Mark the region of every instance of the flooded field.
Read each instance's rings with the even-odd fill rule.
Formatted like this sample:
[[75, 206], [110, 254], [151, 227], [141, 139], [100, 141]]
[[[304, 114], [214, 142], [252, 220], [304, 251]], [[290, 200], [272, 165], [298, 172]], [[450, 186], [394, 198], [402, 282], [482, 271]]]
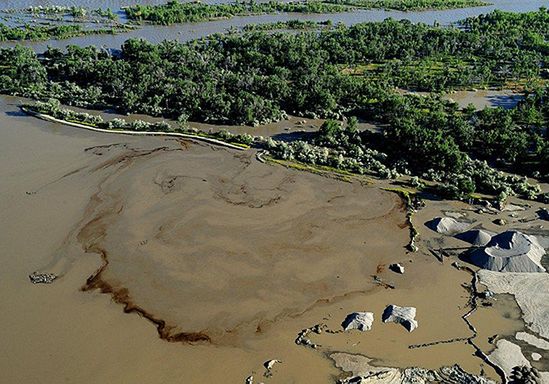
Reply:
[[447, 95], [448, 98], [458, 103], [461, 107], [465, 107], [470, 104], [474, 105], [478, 109], [482, 109], [488, 107], [500, 107], [505, 109], [509, 109], [515, 107], [523, 97], [521, 94], [508, 90], [479, 90], [475, 91], [461, 91], [453, 92]]
[[[381, 366], [404, 367], [415, 365], [433, 369], [458, 362], [465, 370], [498, 379], [497, 373], [474, 354], [474, 348], [464, 341], [473, 335], [461, 318], [468, 310], [470, 274], [439, 262], [429, 252], [409, 253], [405, 247], [410, 238], [401, 198], [374, 185], [351, 183], [258, 162], [252, 154], [171, 139], [100, 134], [33, 119], [18, 112], [17, 99], [2, 97], [0, 107], [2, 178], [0, 216], [2, 224], [1, 253], [6, 256], [0, 280], [3, 324], [13, 324], [4, 339], [5, 352], [0, 359], [0, 368], [11, 382], [32, 382], [44, 377], [65, 378], [70, 382], [86, 383], [114, 380], [123, 383], [143, 380], [168, 383], [218, 381], [243, 383], [251, 373], [266, 383], [308, 382], [331, 383], [342, 374], [328, 357], [334, 351], [368, 356]], [[479, 310], [473, 319], [479, 333], [475, 339], [487, 353], [494, 348], [488, 339], [494, 335], [511, 335], [525, 328], [513, 300], [504, 300], [501, 305]], [[410, 334], [401, 325], [381, 323], [382, 309], [389, 304], [417, 307], [419, 328]], [[372, 331], [341, 333], [341, 322], [350, 312], [366, 310], [376, 313]], [[320, 324], [333, 331], [311, 336], [317, 350], [294, 344], [300, 330]], [[51, 285], [31, 285], [26, 275], [35, 271], [59, 273], [60, 279]], [[447, 209], [463, 209], [462, 203], [445, 203], [420, 212], [418, 223]], [[271, 377], [264, 377], [263, 363], [270, 359], [282, 360]], [[424, 241], [437, 241], [438, 235], [425, 227], [417, 226]], [[406, 275], [397, 275], [387, 267], [396, 261], [405, 266]], [[416, 349], [408, 347], [427, 343], [433, 346]], [[376, 279], [395, 287], [391, 290], [377, 283]]]

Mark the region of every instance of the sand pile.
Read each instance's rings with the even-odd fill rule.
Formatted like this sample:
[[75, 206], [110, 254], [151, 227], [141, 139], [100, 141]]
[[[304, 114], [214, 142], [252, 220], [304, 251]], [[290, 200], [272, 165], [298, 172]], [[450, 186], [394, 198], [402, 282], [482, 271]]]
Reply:
[[541, 259], [545, 252], [534, 236], [530, 236], [518, 231], [506, 231], [492, 238], [485, 248], [473, 252], [470, 257], [472, 263], [484, 269], [502, 272], [546, 272], [545, 268], [541, 264]]
[[468, 223], [460, 222], [453, 218], [449, 217], [438, 217], [424, 224], [432, 230], [442, 234], [450, 235], [466, 230], [469, 225]]
[[487, 245], [495, 234], [491, 232], [481, 229], [475, 229], [460, 233], [454, 236], [458, 239], [466, 242], [472, 245], [477, 246], [483, 246]]

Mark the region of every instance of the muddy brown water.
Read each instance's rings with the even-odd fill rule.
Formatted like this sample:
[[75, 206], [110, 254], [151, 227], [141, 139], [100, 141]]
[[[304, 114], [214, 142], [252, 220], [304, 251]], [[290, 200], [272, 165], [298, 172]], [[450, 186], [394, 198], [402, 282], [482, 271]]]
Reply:
[[[411, 350], [408, 346], [471, 335], [460, 316], [467, 311], [468, 292], [460, 285], [470, 283], [471, 275], [440, 263], [427, 253], [407, 254], [408, 230], [400, 198], [375, 186], [363, 186], [257, 162], [251, 152], [240, 152], [166, 138], [125, 136], [92, 133], [19, 115], [16, 98], [1, 97], [0, 102], [0, 224], [0, 255], [4, 266], [0, 273], [0, 322], [4, 327], [0, 369], [6, 382], [160, 382], [164, 383], [243, 382], [250, 373], [266, 383], [331, 383], [340, 373], [325, 356], [334, 350], [362, 354], [375, 359], [375, 364], [402, 367], [416, 365], [431, 368], [458, 362], [470, 372], [497, 376], [476, 357], [464, 341]], [[322, 346], [317, 351], [294, 344], [300, 330], [322, 322], [335, 331], [348, 312], [363, 310], [373, 310], [377, 317], [372, 332], [312, 335], [312, 340]], [[511, 334], [522, 325], [505, 315], [512, 307], [485, 309], [477, 321], [484, 340], [494, 333]], [[389, 304], [417, 306], [419, 327], [413, 334], [396, 324], [381, 324], [382, 309]], [[26, 276], [34, 270], [59, 273], [60, 278], [52, 285], [32, 285]], [[263, 361], [281, 359], [271, 378], [264, 378]], [[392, 273], [386, 265], [400, 261], [406, 268], [405, 276]], [[397, 287], [388, 290], [373, 283], [373, 274]]]

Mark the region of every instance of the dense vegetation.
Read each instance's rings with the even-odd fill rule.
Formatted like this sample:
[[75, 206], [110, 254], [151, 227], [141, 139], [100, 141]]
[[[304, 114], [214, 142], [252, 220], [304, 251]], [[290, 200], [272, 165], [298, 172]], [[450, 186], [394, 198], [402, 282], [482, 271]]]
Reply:
[[[189, 43], [165, 42], [157, 46], [140, 40], [128, 40], [123, 46], [120, 55], [113, 56], [98, 48], [69, 47], [66, 52], [55, 49], [47, 50], [41, 59], [21, 48], [0, 50], [0, 66], [6, 68], [0, 82], [0, 92], [58, 98], [64, 102], [82, 106], [112, 106], [123, 112], [137, 112], [174, 117], [184, 114], [191, 120], [251, 124], [279, 120], [290, 114], [339, 118], [344, 115], [368, 116], [378, 103], [383, 101], [394, 87], [431, 91], [473, 86], [502, 85], [506, 83], [536, 81], [547, 74], [546, 45], [532, 43], [532, 37], [539, 36], [547, 41], [549, 34], [549, 11], [543, 9], [533, 13], [517, 15], [495, 11], [491, 16], [476, 19], [467, 30], [443, 28], [392, 20], [297, 33], [276, 33], [257, 31], [216, 35]], [[29, 77], [37, 79], [26, 87], [18, 87]], [[29, 68], [41, 67], [40, 73], [28, 73]], [[523, 24], [536, 20], [532, 28], [524, 28]], [[507, 33], [500, 33], [503, 24]]]
[[329, 20], [321, 22], [317, 22], [308, 20], [297, 20], [281, 21], [271, 23], [253, 24], [246, 24], [242, 29], [243, 31], [248, 32], [254, 31], [283, 30], [312, 30], [316, 29], [332, 27], [333, 23]]
[[341, 12], [351, 9], [344, 5], [323, 3], [319, 1], [295, 2], [283, 2], [272, 0], [268, 2], [257, 3], [254, 1], [238, 1], [228, 4], [206, 4], [199, 2], [180, 2], [177, 0], [171, 0], [165, 4], [159, 5], [136, 5], [124, 8], [129, 19], [133, 20], [146, 21], [156, 24], [168, 25], [176, 23], [195, 22], [249, 15], [282, 12], [309, 13], [326, 13]]
[[22, 27], [11, 27], [0, 23], [0, 41], [19, 40], [34, 40], [65, 39], [73, 37], [94, 34], [113, 34], [123, 32], [131, 29], [131, 27], [120, 25], [107, 28], [91, 29], [87, 29], [78, 24], [66, 24], [44, 25], [26, 25]]
[[480, 0], [323, 0], [327, 3], [347, 5], [357, 7], [371, 9], [384, 9], [404, 11], [416, 11], [434, 9], [438, 10], [464, 8], [470, 7], [485, 6], [491, 4]]
[[[385, 124], [383, 134], [358, 132], [353, 124], [327, 123], [313, 142], [263, 143], [276, 157], [326, 165], [360, 173], [371, 173], [384, 177], [409, 174], [438, 182], [445, 194], [459, 198], [476, 191], [500, 195], [519, 194], [533, 199], [538, 192], [521, 178], [500, 173], [492, 167], [531, 176], [547, 177], [549, 164], [547, 86], [533, 86], [547, 76], [547, 41], [549, 37], [549, 11], [542, 9], [528, 14], [498, 12], [464, 21], [465, 29], [443, 28], [392, 20], [297, 33], [276, 33], [257, 31], [219, 35], [187, 43], [167, 42], [157, 45], [138, 40], [128, 40], [116, 56], [95, 48], [69, 47], [66, 52], [50, 48], [40, 59], [31, 51], [21, 47], [0, 50], [0, 92], [44, 98], [55, 97], [66, 103], [81, 106], [114, 107], [123, 112], [138, 112], [189, 120], [252, 124], [282, 119], [287, 113], [315, 117], [339, 118], [356, 116], [365, 121]], [[423, 89], [433, 91], [458, 87], [512, 82], [530, 83], [532, 90], [518, 107], [511, 110], [489, 109], [477, 112], [472, 108], [460, 109], [456, 104], [439, 98], [397, 94], [394, 87]]]
[[318, 0], [285, 2], [274, 0], [262, 2], [240, 0], [227, 4], [204, 4], [198, 1], [192, 2], [181, 2], [177, 0], [171, 0], [164, 4], [158, 5], [136, 5], [124, 8], [129, 19], [167, 25], [176, 23], [204, 21], [237, 16], [283, 12], [312, 13], [328, 13], [348, 11], [355, 8], [376, 9], [389, 9], [405, 11], [432, 9], [447, 9], [480, 6], [489, 4], [479, 0]]
[[529, 185], [525, 178], [497, 171], [488, 164], [496, 165], [505, 170], [545, 178], [549, 177], [549, 140], [547, 136], [549, 86], [534, 92], [526, 94], [525, 99], [515, 109], [488, 108], [477, 112], [472, 107], [461, 110], [454, 102], [442, 99], [438, 96], [393, 95], [377, 108], [379, 118], [386, 124], [382, 134], [367, 131], [359, 132], [353, 119], [346, 125], [333, 121], [327, 121], [321, 128], [318, 135], [311, 142], [270, 142], [269, 148], [275, 157], [308, 163], [326, 165], [358, 173], [371, 173], [383, 177], [396, 177], [400, 175], [415, 175], [438, 183], [438, 192], [452, 198], [463, 198], [476, 191], [499, 196], [500, 200], [510, 195], [518, 195], [531, 199], [536, 198], [540, 191], [537, 187]]
[[63, 108], [58, 100], [54, 99], [50, 99], [46, 102], [38, 102], [30, 104], [25, 104], [21, 105], [22, 109], [26, 112], [31, 114], [36, 113], [44, 114], [55, 118], [59, 120], [76, 123], [90, 127], [116, 131], [154, 132], [179, 133], [189, 134], [196, 136], [213, 138], [246, 148], [255, 140], [251, 135], [245, 133], [236, 135], [224, 130], [213, 133], [206, 133], [190, 127], [185, 121], [181, 121], [175, 126], [165, 121], [153, 122], [148, 122], [140, 120], [127, 121], [119, 118], [115, 118], [109, 121], [105, 121], [101, 115], [86, 113], [88, 112], [78, 112], [67, 108]]

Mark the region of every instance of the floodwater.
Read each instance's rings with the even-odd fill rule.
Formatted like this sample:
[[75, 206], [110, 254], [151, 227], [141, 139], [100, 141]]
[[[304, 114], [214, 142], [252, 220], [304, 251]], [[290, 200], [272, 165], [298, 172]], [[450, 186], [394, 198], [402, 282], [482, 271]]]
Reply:
[[514, 92], [511, 90], [478, 90], [476, 91], [458, 91], [447, 94], [447, 97], [457, 103], [462, 107], [465, 107], [471, 104], [477, 108], [475, 109], [483, 109], [487, 107], [500, 107], [506, 109], [514, 108], [523, 98], [522, 94]]
[[68, 6], [87, 7], [93, 9], [104, 8], [102, 9], [110, 8], [113, 10], [123, 7], [137, 4], [148, 5], [162, 4], [166, 2], [162, 0], [6, 0], [2, 2], [2, 8], [19, 8], [36, 7], [40, 6], [44, 7], [53, 6]]
[[[408, 231], [400, 198], [375, 186], [350, 183], [257, 162], [252, 151], [240, 152], [166, 138], [100, 134], [37, 120], [19, 113], [16, 98], [0, 97], [0, 251], [3, 267], [0, 271], [0, 325], [4, 328], [0, 365], [3, 381], [16, 383], [51, 382], [181, 383], [226, 382], [243, 383], [249, 374], [266, 383], [333, 383], [341, 373], [326, 356], [333, 352], [357, 353], [374, 359], [377, 365], [404, 367], [412, 365], [434, 368], [459, 362], [469, 372], [497, 378], [496, 373], [475, 356], [472, 346], [462, 341], [409, 350], [410, 345], [470, 337], [471, 333], [460, 317], [468, 310], [469, 293], [461, 286], [470, 282], [471, 275], [439, 263], [427, 252], [407, 254]], [[145, 26], [140, 30], [116, 36], [96, 36], [28, 44], [40, 52], [48, 45], [61, 47], [70, 44], [118, 47], [128, 37], [142, 37], [154, 42], [166, 39], [188, 40], [254, 22], [268, 22], [295, 18], [339, 21], [348, 24], [394, 17], [429, 23], [445, 23], [492, 10], [493, 6], [466, 10], [415, 12], [364, 11], [330, 15], [268, 15], [166, 27]], [[524, 328], [514, 301], [500, 301], [500, 305], [480, 310], [471, 318], [479, 332], [476, 341], [485, 352], [493, 348], [488, 339], [495, 334], [507, 336]], [[337, 332], [346, 314], [356, 311], [374, 311], [376, 315], [373, 331], [314, 335], [310, 338], [321, 346], [317, 351], [293, 343], [300, 330], [320, 323]], [[410, 334], [397, 324], [381, 324], [381, 312], [387, 304], [416, 306], [420, 327]], [[288, 121], [254, 128], [252, 133], [282, 138], [316, 129], [321, 122], [293, 118]], [[487, 92], [480, 101], [466, 92], [448, 95], [463, 105], [472, 100], [477, 107], [510, 102], [499, 98], [501, 94]], [[549, 5], [549, 1], [497, 1], [493, 1], [499, 9], [526, 11]], [[440, 214], [442, 209], [467, 209], [460, 204], [434, 202], [416, 217], [420, 222]], [[51, 285], [32, 285], [26, 276], [34, 270], [59, 273], [60, 278]], [[83, 5], [74, 1], [23, 1], [4, 1], [5, 8], [44, 5]], [[85, 6], [118, 8], [136, 1], [92, 1]], [[263, 362], [280, 358], [272, 377], [264, 377]], [[406, 266], [406, 275], [396, 275], [386, 267], [396, 261]], [[420, 233], [427, 246], [440, 240], [422, 226]], [[374, 274], [397, 287], [389, 290], [373, 283]], [[250, 127], [224, 127], [236, 132], [250, 131]], [[491, 230], [490, 219], [474, 216]], [[220, 127], [192, 124], [206, 130]]]
[[[329, 14], [284, 14], [237, 17], [227, 20], [183, 24], [168, 26], [157, 26], [145, 25], [141, 29], [118, 35], [93, 35], [61, 40], [42, 42], [24, 42], [23, 45], [29, 46], [39, 52], [44, 51], [49, 46], [61, 48], [71, 44], [85, 46], [92, 45], [110, 48], [119, 48], [127, 38], [142, 38], [155, 43], [165, 40], [187, 41], [207, 36], [216, 33], [222, 33], [231, 28], [239, 28], [252, 23], [267, 23], [297, 19], [319, 21], [331, 20], [335, 23], [350, 25], [362, 22], [375, 21], [381, 21], [387, 18], [399, 19], [407, 19], [413, 22], [449, 24], [454, 23], [464, 18], [489, 12], [495, 9], [518, 12], [524, 12], [536, 10], [543, 6], [549, 6], [549, 0], [491, 0], [492, 6], [437, 11], [406, 12], [378, 10], [359, 10], [352, 12]], [[122, 6], [138, 2], [133, 0], [123, 1], [95, 1], [83, 2], [64, 0], [66, 1], [51, 1], [56, 4], [85, 5], [94, 8], [100, 7], [118, 9]], [[4, 8], [20, 8], [33, 5], [47, 5], [52, 3], [48, 1], [28, 0], [14, 1], [3, 2]], [[155, 0], [138, 3], [163, 3]], [[3, 46], [11, 46], [14, 42], [2, 43]]]
[[[472, 373], [498, 377], [474, 355], [472, 347], [463, 341], [410, 350], [407, 346], [471, 336], [461, 317], [468, 309], [469, 293], [461, 287], [472, 279], [469, 274], [439, 263], [427, 251], [409, 255], [405, 249], [409, 234], [400, 198], [373, 185], [351, 183], [257, 162], [252, 151], [241, 152], [168, 138], [100, 134], [35, 119], [18, 113], [17, 98], [0, 97], [0, 224], [0, 256], [4, 267], [0, 272], [0, 323], [4, 328], [0, 367], [6, 382], [139, 382], [164, 383], [243, 382], [250, 373], [266, 383], [333, 383], [340, 373], [326, 356], [335, 351], [358, 353], [375, 359], [379, 364], [402, 367], [417, 365], [433, 369], [457, 362]], [[372, 332], [312, 335], [313, 342], [322, 344], [317, 351], [293, 343], [300, 330], [322, 322], [336, 332], [348, 312], [373, 310], [377, 317]], [[497, 308], [485, 310], [478, 318], [479, 339], [486, 340], [493, 334], [509, 335], [522, 328], [522, 322], [506, 320]], [[380, 315], [387, 304], [417, 306], [420, 327], [411, 334], [397, 324], [381, 324]], [[26, 275], [35, 270], [60, 274], [60, 278], [51, 285], [31, 285]], [[263, 361], [281, 359], [271, 378], [264, 377]], [[406, 275], [396, 275], [386, 267], [396, 261], [406, 266]], [[388, 290], [374, 283], [374, 274], [397, 288]], [[421, 235], [428, 239], [433, 235], [421, 227]], [[441, 214], [434, 206], [425, 214]]]

